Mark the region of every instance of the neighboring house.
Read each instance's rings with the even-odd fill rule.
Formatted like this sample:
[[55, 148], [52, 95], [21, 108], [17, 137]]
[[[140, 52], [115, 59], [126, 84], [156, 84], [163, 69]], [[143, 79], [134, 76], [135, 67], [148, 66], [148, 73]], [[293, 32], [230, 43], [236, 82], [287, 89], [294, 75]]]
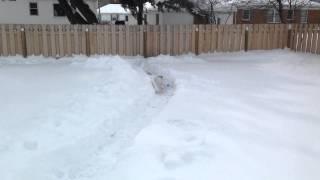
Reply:
[[[63, 10], [59, 5], [57, 0], [0, 0], [0, 24], [70, 24]], [[97, 8], [97, 0], [85, 0], [94, 12]]]
[[[166, 25], [179, 24], [183, 25], [192, 24], [204, 24], [208, 23], [207, 18], [199, 16], [195, 16], [185, 11], [178, 11], [180, 12], [172, 11], [167, 11], [159, 12], [157, 8], [146, 2], [144, 9], [144, 15], [145, 23], [149, 25]], [[131, 15], [130, 11], [125, 9], [119, 4], [110, 4], [103, 6], [97, 11], [101, 20], [99, 21], [103, 24], [117, 24], [136, 25], [137, 21], [135, 17]], [[216, 22], [220, 24], [232, 24], [233, 20], [234, 10], [230, 9], [230, 7], [220, 7], [215, 10], [215, 15], [217, 20]]]
[[[145, 6], [144, 15], [144, 17], [146, 24], [152, 25], [169, 24], [193, 24], [194, 22], [194, 18], [191, 14], [184, 12], [160, 12], [154, 7], [147, 3]], [[98, 10], [97, 10], [101, 20], [100, 22], [103, 24], [117, 24], [136, 25], [137, 21], [135, 17], [131, 14], [130, 10], [127, 10], [122, 7], [121, 4], [109, 4], [100, 8], [100, 13], [98, 8]]]
[[[280, 18], [277, 10], [272, 7], [268, 7], [261, 4], [241, 4], [243, 5], [238, 5], [237, 10], [234, 21], [237, 24], [254, 24], [275, 23], [280, 23]], [[283, 19], [284, 23], [299, 23], [320, 24], [320, 3], [315, 2], [311, 2], [311, 3], [303, 7], [298, 8], [294, 10], [290, 10], [287, 5], [284, 5], [283, 15]]]
[[[207, 17], [203, 16], [195, 16], [195, 24], [210, 24], [210, 20], [216, 24], [234, 24], [234, 15], [236, 11], [236, 8], [231, 5], [227, 4], [228, 5], [221, 5], [214, 7], [213, 11], [212, 12], [209, 10], [205, 13], [208, 15]], [[213, 13], [213, 17], [208, 16]]]
[[132, 16], [130, 10], [127, 10], [123, 8], [121, 4], [108, 4], [104, 6], [102, 6], [99, 10], [98, 8], [98, 13], [100, 17], [100, 23], [103, 24], [118, 24], [133, 25], [137, 24], [137, 23], [136, 19]]
[[[208, 24], [208, 17], [196, 16], [186, 11], [182, 10], [178, 12], [174, 11], [169, 11], [159, 12], [156, 8], [152, 6], [147, 4], [146, 7], [145, 5], [146, 9], [145, 17], [147, 17], [148, 23], [149, 24], [183, 24], [181, 25], [188, 24]], [[214, 11], [215, 16], [217, 25], [218, 24], [233, 24], [233, 17], [235, 10], [236, 9], [229, 7], [231, 6], [221, 6], [215, 8]]]
[[178, 12], [174, 11], [166, 11], [160, 12], [157, 7], [152, 6], [150, 3], [146, 3], [145, 6], [145, 10], [144, 17], [147, 21], [147, 24], [152, 25], [165, 25], [180, 24], [184, 25], [187, 24], [194, 24], [194, 16], [187, 12], [181, 11]]

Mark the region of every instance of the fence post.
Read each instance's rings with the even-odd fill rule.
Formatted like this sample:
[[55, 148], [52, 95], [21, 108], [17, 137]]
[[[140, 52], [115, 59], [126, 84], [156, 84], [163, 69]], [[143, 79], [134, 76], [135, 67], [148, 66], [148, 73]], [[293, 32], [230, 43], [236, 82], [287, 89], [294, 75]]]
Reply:
[[249, 51], [248, 50], [248, 45], [249, 31], [248, 33], [249, 29], [248, 25], [246, 25], [245, 30], [245, 45], [244, 49], [245, 47], [245, 52]]
[[287, 44], [287, 48], [290, 48], [291, 50], [291, 44], [292, 38], [291, 40], [292, 30], [292, 25], [290, 24], [288, 25], [288, 29]]
[[21, 40], [22, 52], [22, 56], [25, 58], [27, 58], [27, 50], [26, 35], [25, 28], [23, 27], [19, 30], [21, 30]]
[[200, 37], [199, 28], [199, 24], [198, 26], [197, 24], [196, 28], [195, 32], [196, 30], [195, 39], [195, 51], [196, 55], [199, 55], [199, 35]]
[[89, 58], [90, 54], [90, 42], [89, 31], [88, 26], [85, 30], [86, 44], [86, 54]]
[[142, 26], [143, 28], [143, 52], [144, 58], [147, 58], [148, 56], [147, 48], [148, 42], [147, 44], [148, 40], [147, 36], [148, 38], [147, 33], [147, 26]]

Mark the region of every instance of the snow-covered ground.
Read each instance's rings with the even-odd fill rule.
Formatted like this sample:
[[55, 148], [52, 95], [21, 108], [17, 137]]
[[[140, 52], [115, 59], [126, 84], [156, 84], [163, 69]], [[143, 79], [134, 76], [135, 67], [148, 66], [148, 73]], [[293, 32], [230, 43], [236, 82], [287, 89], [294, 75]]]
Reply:
[[[82, 57], [60, 59], [59, 61], [34, 57], [27, 60], [15, 57], [0, 59], [0, 180], [134, 180], [258, 180], [319, 180], [320, 173], [320, 57], [316, 55], [299, 54], [286, 51], [255, 52], [173, 57], [161, 56], [145, 60], [141, 58], [99, 57], [86, 58]], [[154, 86], [161, 89], [160, 93], [155, 93]]]

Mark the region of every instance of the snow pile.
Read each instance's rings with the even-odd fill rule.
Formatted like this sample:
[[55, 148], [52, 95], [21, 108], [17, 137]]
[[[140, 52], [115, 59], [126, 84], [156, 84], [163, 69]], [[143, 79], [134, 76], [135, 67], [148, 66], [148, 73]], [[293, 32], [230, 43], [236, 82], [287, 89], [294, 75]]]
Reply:
[[136, 134], [148, 121], [144, 116], [148, 115], [148, 109], [155, 99], [154, 91], [151, 85], [149, 77], [141, 70], [134, 69], [128, 63], [117, 57], [111, 58], [94, 58], [87, 60], [79, 60], [75, 61], [65, 60], [56, 62], [48, 60], [44, 62], [32, 60], [26, 61], [24, 65], [21, 60], [13, 60], [16, 64], [3, 62], [0, 68], [0, 80], [1, 84], [0, 93], [0, 138], [0, 172], [2, 180], [14, 180], [23, 179], [27, 180], [74, 179], [96, 176], [100, 166], [104, 171], [117, 160], [113, 153], [117, 153], [125, 144], [130, 143], [130, 138]]

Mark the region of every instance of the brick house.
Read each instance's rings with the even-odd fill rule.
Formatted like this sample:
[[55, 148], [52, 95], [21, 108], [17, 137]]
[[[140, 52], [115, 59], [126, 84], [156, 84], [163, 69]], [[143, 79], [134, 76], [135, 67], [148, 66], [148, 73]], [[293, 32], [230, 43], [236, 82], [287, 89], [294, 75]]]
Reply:
[[[256, 4], [254, 5], [247, 4], [245, 5], [240, 5], [237, 7], [237, 11], [234, 16], [234, 24], [257, 24], [276, 23], [280, 23], [280, 18], [278, 14], [277, 10], [271, 7], [269, 8], [266, 6]], [[284, 23], [301, 23], [316, 24], [320, 24], [320, 3], [313, 2], [309, 5], [298, 9], [293, 10], [289, 10], [289, 8], [284, 5], [283, 15], [283, 19]]]

